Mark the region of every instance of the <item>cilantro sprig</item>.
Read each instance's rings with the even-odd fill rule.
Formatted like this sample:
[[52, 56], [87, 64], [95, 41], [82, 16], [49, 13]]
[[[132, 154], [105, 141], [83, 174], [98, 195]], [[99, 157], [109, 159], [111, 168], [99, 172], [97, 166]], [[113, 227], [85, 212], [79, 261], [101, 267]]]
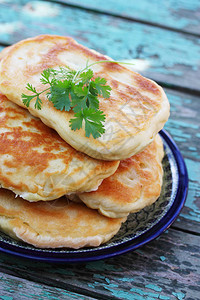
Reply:
[[35, 103], [34, 107], [40, 111], [42, 107], [42, 100], [40, 95], [46, 92], [47, 99], [52, 102], [55, 108], [61, 111], [69, 111], [72, 109], [74, 112], [74, 118], [70, 119], [70, 128], [75, 131], [83, 127], [83, 121], [85, 125], [85, 134], [88, 138], [91, 134], [95, 139], [101, 136], [105, 131], [104, 125], [105, 115], [99, 108], [99, 104], [98, 95], [108, 99], [110, 96], [111, 87], [105, 83], [107, 83], [106, 79], [99, 77], [93, 78], [94, 74], [90, 67], [96, 63], [109, 62], [111, 61], [99, 61], [88, 65], [87, 63], [85, 68], [77, 71], [73, 70], [68, 67], [61, 67], [57, 70], [52, 68], [45, 69], [41, 74], [40, 80], [43, 85], [47, 85], [49, 87], [39, 92], [29, 82], [25, 88], [33, 94], [31, 95], [22, 94], [22, 101], [28, 108], [31, 101], [35, 98]]

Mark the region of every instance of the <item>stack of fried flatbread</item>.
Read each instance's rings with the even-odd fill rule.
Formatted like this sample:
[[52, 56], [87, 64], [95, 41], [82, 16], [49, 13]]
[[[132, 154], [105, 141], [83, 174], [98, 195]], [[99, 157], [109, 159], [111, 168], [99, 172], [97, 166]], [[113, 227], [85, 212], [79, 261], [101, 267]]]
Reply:
[[62, 247], [77, 248], [89, 246], [96, 247], [112, 238], [119, 230], [122, 224], [130, 213], [136, 212], [151, 204], [157, 200], [161, 192], [163, 171], [162, 166], [162, 159], [164, 154], [162, 141], [158, 133], [163, 127], [169, 116], [169, 103], [165, 94], [161, 87], [154, 82], [130, 70], [123, 65], [110, 62], [97, 64], [92, 66], [94, 76], [99, 76], [105, 78], [112, 89], [110, 99], [105, 99], [99, 95], [100, 109], [106, 114], [105, 131], [100, 138], [86, 137], [84, 128], [73, 132], [69, 126], [69, 121], [73, 115], [72, 111], [68, 112], [57, 110], [45, 95], [41, 95], [43, 103], [41, 110], [37, 110], [31, 101], [28, 110], [22, 101], [22, 93], [27, 94], [26, 86], [28, 82], [42, 91], [40, 76], [43, 70], [47, 68], [56, 68], [64, 66], [77, 70], [84, 67], [87, 61], [91, 63], [110, 59], [93, 50], [87, 48], [79, 44], [71, 38], [52, 35], [42, 35], [19, 42], [3, 50], [0, 56], [0, 213], [0, 229], [12, 237], [42, 248], [51, 248]]

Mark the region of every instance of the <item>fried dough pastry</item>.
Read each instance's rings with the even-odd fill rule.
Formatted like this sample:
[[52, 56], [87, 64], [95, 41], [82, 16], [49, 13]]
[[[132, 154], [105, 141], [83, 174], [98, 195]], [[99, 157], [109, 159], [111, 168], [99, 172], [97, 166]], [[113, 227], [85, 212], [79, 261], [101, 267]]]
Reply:
[[26, 110], [11, 102], [4, 96], [0, 93], [0, 186], [11, 190], [25, 199], [32, 201], [56, 199], [66, 194], [78, 192], [89, 191], [97, 188], [103, 179], [113, 174], [119, 165], [119, 161], [102, 161], [94, 159], [82, 153], [77, 151], [69, 145], [52, 129], [48, 127], [39, 120], [33, 116]]
[[141, 152], [138, 154], [128, 159], [121, 161], [117, 171], [112, 175], [104, 180], [97, 190], [92, 192], [79, 194], [78, 197], [88, 206], [94, 209], [98, 209], [100, 213], [108, 217], [117, 218], [126, 216], [130, 213], [134, 213], [155, 202], [158, 198], [161, 192], [163, 172], [161, 161], [164, 155], [162, 140], [158, 134], [154, 141]]
[[40, 201], [35, 203], [26, 201], [21, 198], [15, 196], [11, 191], [0, 189], [0, 230], [4, 232], [15, 239], [24, 241], [25, 242], [41, 248], [52, 248], [67, 247], [76, 249], [87, 246], [96, 247], [112, 238], [118, 231], [126, 218], [113, 219], [101, 215], [96, 211], [89, 208], [83, 204], [71, 202], [64, 197], [56, 200], [46, 202]]
[[[100, 138], [86, 137], [84, 128], [73, 132], [69, 126], [69, 121], [74, 115], [72, 110], [68, 112], [57, 110], [44, 94], [41, 95], [43, 103], [41, 110], [37, 110], [34, 106], [34, 101], [30, 102], [29, 110], [34, 116], [38, 117], [47, 125], [55, 129], [64, 140], [77, 150], [85, 153], [94, 158], [106, 160], [120, 160], [128, 158], [144, 149], [153, 140], [155, 136], [163, 127], [169, 116], [169, 103], [163, 89], [154, 82], [130, 70], [123, 65], [110, 62], [93, 65], [91, 68], [94, 72], [94, 77], [99, 76], [105, 78], [112, 89], [110, 99], [105, 99], [99, 96], [100, 108], [106, 115], [105, 128], [105, 132]], [[0, 91], [8, 97], [8, 99], [24, 107], [21, 95], [31, 93], [25, 89], [28, 82], [31, 84], [39, 91], [43, 91], [44, 87], [40, 81], [40, 75], [45, 68], [57, 68], [60, 66], [67, 66], [74, 70], [79, 70], [85, 67], [87, 60], [88, 64], [102, 60], [109, 60], [111, 59], [93, 50], [87, 48], [79, 44], [72, 38], [53, 35], [42, 35], [21, 41], [5, 50], [2, 56], [0, 67]]]

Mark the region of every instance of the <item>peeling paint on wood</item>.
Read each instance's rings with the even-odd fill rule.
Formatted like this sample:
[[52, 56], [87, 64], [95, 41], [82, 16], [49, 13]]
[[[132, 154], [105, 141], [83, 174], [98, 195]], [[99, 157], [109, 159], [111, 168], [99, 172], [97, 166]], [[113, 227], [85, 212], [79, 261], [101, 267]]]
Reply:
[[31, 299], [36, 300], [34, 299], [45, 300], [64, 300], [62, 299], [71, 300], [75, 299], [80, 300], [91, 300], [92, 298], [71, 292], [66, 291], [63, 289], [43, 285], [24, 279], [20, 279], [10, 275], [0, 272], [0, 299], [5, 300], [12, 300], [17, 299], [24, 300]]
[[[200, 184], [199, 180], [200, 168], [200, 133], [199, 97], [167, 89], [166, 90], [171, 106], [171, 116], [165, 127], [175, 140], [185, 159], [189, 174], [189, 192], [185, 206], [174, 225], [157, 239], [132, 253], [127, 253], [122, 256], [86, 264], [76, 264], [56, 265], [31, 261], [0, 253], [0, 299], [8, 300], [19, 299], [97, 299], [144, 299], [183, 300], [199, 300], [199, 292], [200, 280], [199, 275], [200, 257], [199, 253], [200, 237]], [[200, 23], [198, 19], [200, 15], [200, 2], [196, 0], [191, 1], [183, 0], [153, 1], [127, 2], [123, 0], [93, 1], [60, 0], [64, 2], [95, 9], [101, 13], [83, 10], [59, 4], [53, 1], [0, 0], [0, 43], [10, 44], [27, 37], [45, 33], [65, 35], [71, 35], [80, 42], [118, 60], [125, 59], [136, 59], [143, 74], [167, 85], [172, 85], [200, 91], [199, 81], [200, 77], [200, 39], [194, 35], [200, 33]], [[142, 24], [141, 21], [154, 23], [195, 34], [191, 35]], [[112, 13], [137, 19], [137, 22], [107, 15], [102, 12]], [[186, 232], [193, 231], [194, 235]]]
[[[169, 119], [165, 126], [165, 128], [172, 136], [176, 142], [185, 160], [188, 171], [189, 179], [189, 190], [185, 206], [180, 215], [182, 222], [176, 225], [180, 228], [182, 223], [182, 229], [189, 228], [193, 231], [200, 232], [200, 183], [199, 178], [200, 170], [200, 166], [199, 162], [200, 158], [200, 136], [198, 135], [200, 127], [199, 102], [199, 97], [181, 93], [165, 89], [171, 105], [171, 114]], [[193, 220], [195, 224], [191, 223]]]
[[[75, 38], [80, 42], [105, 54], [112, 57], [117, 60], [126, 59], [141, 59], [147, 62], [150, 67], [143, 74], [158, 81], [165, 82], [169, 84], [178, 85], [192, 89], [200, 90], [198, 74], [200, 61], [200, 39], [196, 37], [186, 35], [155, 27], [129, 21], [114, 17], [85, 11], [80, 9], [71, 8], [57, 3], [47, 3], [49, 12], [55, 10], [55, 14], [50, 13], [46, 17], [38, 7], [39, 3], [44, 6], [44, 1], [32, 1], [28, 2], [24, 1], [15, 1], [15, 3], [0, 4], [0, 42], [9, 43], [13, 43], [27, 37], [48, 33], [52, 34], [69, 35]], [[17, 24], [16, 29], [14, 24]]]
[[155, 0], [131, 1], [117, 0], [119, 1], [111, 0], [94, 0], [96, 1], [88, 0], [81, 1], [73, 0], [61, 0], [60, 2], [77, 6], [91, 9], [96, 10], [100, 12], [106, 12], [112, 14], [116, 14], [122, 17], [127, 17], [138, 20], [144, 22], [151, 22], [158, 25], [165, 26], [175, 29], [183, 30], [191, 33], [200, 34], [200, 4], [199, 0], [191, 1], [184, 0], [178, 1], [174, 0], [162, 1]]
[[[200, 237], [170, 229], [166, 233], [162, 234], [159, 239], [153, 241], [139, 250], [117, 257], [106, 260], [93, 262], [85, 264], [78, 264], [54, 265], [45, 263], [33, 262], [3, 254], [0, 257], [1, 270], [5, 273], [10, 273], [14, 276], [20, 276], [29, 281], [33, 281], [33, 289], [43, 283], [45, 291], [47, 286], [56, 286], [55, 293], [57, 293], [57, 289], [68, 290], [72, 289], [77, 290], [81, 293], [81, 289], [86, 294], [91, 297], [98, 298], [97, 293], [102, 295], [101, 298], [113, 299], [137, 299], [141, 300], [146, 299], [175, 299], [184, 295], [186, 299], [197, 300], [199, 295], [199, 289], [200, 281], [199, 274], [200, 258], [199, 249]], [[21, 279], [21, 284], [24, 284], [24, 279]], [[161, 261], [160, 257], [166, 257]], [[36, 280], [38, 284], [34, 283]]]

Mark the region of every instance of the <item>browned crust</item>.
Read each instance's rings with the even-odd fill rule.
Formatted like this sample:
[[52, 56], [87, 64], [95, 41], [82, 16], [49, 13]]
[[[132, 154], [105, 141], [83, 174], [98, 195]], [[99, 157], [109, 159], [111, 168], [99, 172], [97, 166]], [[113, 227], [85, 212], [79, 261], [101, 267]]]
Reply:
[[[74, 132], [69, 128], [69, 121], [73, 115], [72, 112], [58, 111], [42, 94], [43, 108], [41, 111], [37, 111], [31, 103], [29, 109], [32, 114], [42, 119], [45, 124], [55, 129], [61, 136], [65, 140], [69, 143], [76, 149], [98, 159], [113, 160], [124, 159], [133, 155], [140, 151], [152, 141], [157, 132], [161, 129], [168, 118], [169, 114], [169, 103], [162, 89], [154, 82], [128, 69], [124, 66], [112, 62], [93, 65], [94, 77], [99, 76], [106, 78], [108, 83], [112, 89], [110, 99], [105, 99], [99, 97], [100, 103], [100, 107], [106, 115], [106, 121], [105, 126], [113, 128], [113, 133], [110, 139], [106, 138], [107, 131], [101, 138], [95, 140], [91, 135], [90, 138], [85, 137], [85, 132], [83, 128]], [[79, 67], [79, 60], [84, 64], [89, 58], [90, 62], [104, 60], [109, 60], [109, 58], [78, 43], [70, 37], [63, 37], [55, 35], [42, 35], [37, 37], [24, 40], [16, 44], [9, 48], [1, 62], [1, 69], [0, 74], [2, 79], [0, 84], [0, 88], [5, 95], [12, 101], [24, 107], [21, 98], [21, 93], [27, 93], [25, 87], [28, 81], [36, 86], [39, 91], [43, 89], [43, 87], [39, 80], [40, 74], [45, 68], [63, 66], [70, 62], [70, 58], [65, 55], [72, 55], [76, 62], [76, 67]], [[21, 87], [16, 86], [10, 78], [12, 75], [12, 67], [11, 60], [14, 56], [19, 62], [24, 59], [22, 66], [23, 72], [19, 71], [18, 78]], [[36, 63], [33, 62], [29, 63], [33, 54], [38, 55], [39, 61]], [[27, 50], [27, 63], [23, 56], [24, 50]], [[35, 46], [38, 52], [34, 53]], [[48, 118], [50, 114], [53, 118]]]
[[[17, 192], [25, 192], [38, 193], [38, 186], [43, 183], [34, 184], [36, 176], [46, 177], [46, 181], [52, 176], [73, 176], [76, 174], [87, 172], [87, 169], [91, 167], [90, 174], [77, 178], [73, 188], [74, 192], [86, 184], [91, 176], [90, 183], [95, 177], [97, 181], [98, 173], [102, 178], [111, 172], [112, 174], [116, 169], [119, 162], [112, 162], [100, 161], [93, 159], [82, 153], [77, 151], [68, 144], [52, 129], [43, 124], [40, 120], [30, 115], [28, 111], [16, 105], [8, 100], [5, 96], [0, 93], [0, 155], [1, 164], [0, 169], [0, 183], [3, 187], [8, 188]], [[52, 180], [52, 196], [56, 198], [69, 192], [67, 186], [54, 185]], [[62, 170], [56, 169], [48, 169], [50, 163], [58, 160], [62, 162]], [[71, 161], [76, 159], [76, 165], [74, 165], [74, 169], [70, 171]], [[92, 187], [96, 188], [97, 183], [95, 180]], [[51, 195], [50, 191], [47, 197]]]
[[72, 203], [65, 198], [61, 198], [54, 201], [31, 203], [17, 197], [16, 199], [12, 192], [0, 189], [0, 226], [1, 230], [13, 237], [38, 247], [44, 248], [45, 247], [52, 248], [63, 247], [78, 248], [88, 246], [98, 246], [111, 238], [120, 229], [121, 223], [125, 221], [125, 218], [117, 219], [112, 219], [101, 215], [96, 211], [91, 209], [80, 203]]

